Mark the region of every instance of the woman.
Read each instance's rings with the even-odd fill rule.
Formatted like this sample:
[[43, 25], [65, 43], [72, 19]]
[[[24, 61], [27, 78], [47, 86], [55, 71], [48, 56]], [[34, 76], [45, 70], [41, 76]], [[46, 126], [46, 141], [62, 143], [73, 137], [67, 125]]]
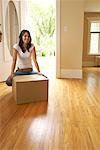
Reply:
[[[33, 60], [38, 72], [40, 72], [39, 66], [37, 62], [36, 56], [36, 52], [34, 44], [31, 43], [31, 39], [30, 32], [27, 30], [22, 30], [19, 36], [19, 43], [15, 44], [13, 47], [13, 59], [12, 63], [11, 72], [7, 80], [6, 79], [6, 84], [9, 86], [13, 85], [12, 84], [12, 78], [16, 75], [28, 75], [36, 73], [36, 72], [33, 71], [32, 62], [32, 57], [33, 59]], [[16, 66], [17, 68], [16, 72], [14, 72], [15, 68]], [[17, 62], [17, 67], [16, 65]]]

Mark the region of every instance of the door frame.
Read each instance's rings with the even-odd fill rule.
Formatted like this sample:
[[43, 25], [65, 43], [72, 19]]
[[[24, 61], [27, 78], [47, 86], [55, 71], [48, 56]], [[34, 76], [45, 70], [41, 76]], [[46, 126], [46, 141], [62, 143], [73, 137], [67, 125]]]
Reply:
[[56, 77], [59, 78], [61, 77], [61, 73], [60, 62], [60, 53], [61, 55], [60, 48], [60, 0], [56, 0]]

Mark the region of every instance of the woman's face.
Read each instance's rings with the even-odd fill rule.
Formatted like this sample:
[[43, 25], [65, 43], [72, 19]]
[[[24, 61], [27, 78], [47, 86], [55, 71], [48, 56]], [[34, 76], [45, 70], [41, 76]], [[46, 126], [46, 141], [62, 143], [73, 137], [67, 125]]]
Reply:
[[22, 37], [23, 42], [26, 44], [28, 44], [30, 40], [30, 39], [29, 35], [26, 31]]

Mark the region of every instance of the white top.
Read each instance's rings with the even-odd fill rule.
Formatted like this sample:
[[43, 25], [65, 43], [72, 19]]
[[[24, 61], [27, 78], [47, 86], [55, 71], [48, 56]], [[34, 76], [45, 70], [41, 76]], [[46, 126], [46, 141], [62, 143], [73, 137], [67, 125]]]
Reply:
[[17, 61], [17, 68], [23, 69], [26, 68], [32, 68], [32, 64], [31, 55], [32, 49], [34, 48], [34, 44], [32, 44], [29, 50], [29, 53], [27, 50], [24, 54], [22, 51], [18, 43], [16, 44], [12, 47], [16, 49], [18, 53], [17, 58], [18, 58]]

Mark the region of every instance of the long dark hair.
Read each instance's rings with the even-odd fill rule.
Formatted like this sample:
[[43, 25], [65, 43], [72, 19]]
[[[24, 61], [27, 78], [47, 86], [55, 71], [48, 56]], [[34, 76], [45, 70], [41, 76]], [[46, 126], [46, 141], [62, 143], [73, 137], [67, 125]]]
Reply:
[[23, 53], [25, 53], [26, 50], [25, 49], [23, 45], [23, 40], [22, 39], [23, 35], [27, 32], [30, 38], [29, 44], [28, 42], [26, 49], [27, 47], [28, 52], [29, 50], [29, 49], [31, 46], [31, 36], [29, 31], [27, 30], [22, 30], [19, 36], [19, 45]]

